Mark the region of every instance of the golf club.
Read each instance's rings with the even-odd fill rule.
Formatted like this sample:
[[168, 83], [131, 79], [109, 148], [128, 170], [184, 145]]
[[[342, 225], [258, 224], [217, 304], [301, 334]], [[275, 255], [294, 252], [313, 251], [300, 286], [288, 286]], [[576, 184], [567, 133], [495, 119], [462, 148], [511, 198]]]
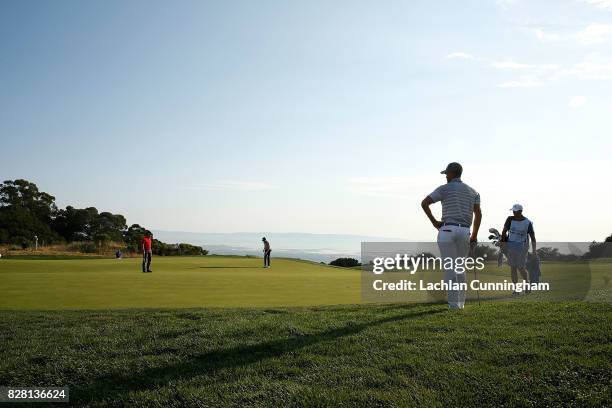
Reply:
[[498, 258], [498, 267], [501, 267], [503, 263], [503, 258], [504, 256], [502, 242], [502, 237], [500, 231], [495, 228], [489, 228], [489, 232], [492, 234], [488, 237], [491, 240], [493, 245], [497, 247], [499, 247]]
[[[470, 247], [469, 256], [473, 259], [475, 256], [475, 251], [477, 246], [477, 242], [472, 242], [470, 243]], [[474, 268], [475, 277], [474, 278], [477, 282], [478, 280], [478, 268]], [[477, 295], [478, 305], [481, 305], [480, 301], [479, 288], [477, 290]]]

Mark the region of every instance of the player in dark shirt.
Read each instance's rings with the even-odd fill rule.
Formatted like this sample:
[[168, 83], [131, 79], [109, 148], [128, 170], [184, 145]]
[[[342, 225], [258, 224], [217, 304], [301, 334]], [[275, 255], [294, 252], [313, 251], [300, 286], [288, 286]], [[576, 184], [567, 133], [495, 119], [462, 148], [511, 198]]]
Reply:
[[271, 250], [269, 241], [264, 237], [263, 236], [262, 241], [264, 244], [264, 251], [263, 249], [264, 255], [264, 268], [269, 268], [270, 266], [270, 258]]

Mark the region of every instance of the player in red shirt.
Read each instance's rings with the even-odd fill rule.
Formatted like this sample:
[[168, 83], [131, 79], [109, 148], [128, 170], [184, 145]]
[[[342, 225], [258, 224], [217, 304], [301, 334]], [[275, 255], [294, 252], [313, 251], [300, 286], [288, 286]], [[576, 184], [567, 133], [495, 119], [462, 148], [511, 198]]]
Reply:
[[142, 269], [143, 273], [148, 273], [152, 272], [150, 268], [151, 261], [152, 255], [152, 234], [150, 231], [146, 231], [144, 236], [142, 240], [143, 260], [142, 265]]

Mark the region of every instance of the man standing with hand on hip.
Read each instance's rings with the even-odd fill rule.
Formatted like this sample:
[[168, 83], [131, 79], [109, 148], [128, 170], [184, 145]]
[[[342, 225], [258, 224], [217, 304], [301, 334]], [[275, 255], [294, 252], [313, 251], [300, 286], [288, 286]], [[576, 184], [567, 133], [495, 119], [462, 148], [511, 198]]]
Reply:
[[[480, 196], [473, 188], [462, 182], [461, 177], [463, 169], [459, 163], [454, 162], [449, 164], [441, 173], [446, 175], [447, 183], [437, 188], [423, 200], [421, 206], [434, 227], [438, 230], [437, 242], [440, 249], [443, 265], [447, 264], [446, 258], [453, 258], [453, 268], [445, 268], [445, 282], [453, 283], [466, 283], [465, 271], [463, 268], [456, 268], [456, 259], [468, 257], [471, 245], [475, 245], [482, 217], [480, 206]], [[448, 290], [448, 304], [450, 309], [463, 309], [465, 301], [465, 290]], [[436, 220], [431, 211], [430, 205], [439, 201], [442, 203], [442, 217], [441, 221]], [[470, 235], [471, 223], [474, 215], [474, 226]]]

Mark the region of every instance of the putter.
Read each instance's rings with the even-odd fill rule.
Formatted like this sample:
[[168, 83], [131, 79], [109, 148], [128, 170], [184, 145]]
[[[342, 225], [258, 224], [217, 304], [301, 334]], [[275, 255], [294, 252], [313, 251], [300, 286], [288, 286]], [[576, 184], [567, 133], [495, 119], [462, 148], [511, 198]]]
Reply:
[[[471, 242], [470, 245], [469, 256], [473, 259], [475, 254], [475, 250], [477, 245], [477, 242]], [[480, 303], [479, 286], [477, 290], [477, 296], [478, 304], [480, 307], [481, 301]], [[477, 268], [474, 268], [475, 278], [473, 279], [478, 280]]]
[[[479, 307], [481, 305], [479, 292], [479, 288], [478, 286], [477, 293], [477, 297]], [[474, 268], [475, 276], [475, 280], [479, 281], [478, 280], [478, 269], [476, 268]]]

